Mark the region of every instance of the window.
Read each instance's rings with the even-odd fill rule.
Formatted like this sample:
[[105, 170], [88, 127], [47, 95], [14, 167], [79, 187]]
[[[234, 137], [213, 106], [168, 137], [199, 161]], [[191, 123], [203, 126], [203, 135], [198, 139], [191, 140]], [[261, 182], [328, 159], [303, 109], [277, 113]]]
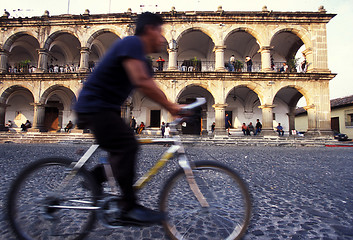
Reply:
[[345, 113], [345, 126], [348, 127], [353, 127], [353, 109], [349, 110], [346, 110]]

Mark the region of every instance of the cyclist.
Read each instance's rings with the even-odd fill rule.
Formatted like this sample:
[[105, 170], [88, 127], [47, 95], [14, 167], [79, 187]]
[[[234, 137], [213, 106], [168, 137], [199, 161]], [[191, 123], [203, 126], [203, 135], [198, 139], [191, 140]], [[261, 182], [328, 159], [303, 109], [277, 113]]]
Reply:
[[79, 95], [75, 108], [77, 115], [77, 123], [80, 127], [88, 128], [92, 131], [101, 147], [109, 152], [109, 162], [112, 167], [114, 175], [122, 191], [122, 198], [119, 205], [122, 210], [119, 221], [143, 224], [158, 223], [162, 221], [164, 216], [160, 213], [144, 207], [137, 203], [137, 198], [133, 189], [133, 183], [135, 172], [135, 166], [138, 144], [132, 129], [127, 125], [121, 117], [120, 108], [131, 92], [135, 87], [145, 95], [165, 108], [173, 115], [176, 115], [182, 108], [177, 104], [170, 102], [154, 81], [153, 76], [153, 70], [145, 56], [148, 54], [159, 52], [165, 41], [162, 35], [162, 29], [163, 21], [160, 16], [149, 12], [144, 12], [137, 17], [135, 35], [124, 38], [113, 45], [99, 64], [85, 82], [82, 90]]

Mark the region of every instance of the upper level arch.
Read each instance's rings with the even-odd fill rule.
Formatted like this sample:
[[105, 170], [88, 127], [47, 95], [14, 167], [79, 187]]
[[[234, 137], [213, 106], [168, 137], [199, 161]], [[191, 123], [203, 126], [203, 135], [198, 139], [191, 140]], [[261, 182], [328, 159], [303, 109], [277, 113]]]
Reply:
[[[233, 54], [235, 59], [244, 63], [247, 56], [251, 57], [253, 64], [253, 68], [256, 72], [261, 69], [261, 54], [258, 52], [260, 48], [260, 44], [255, 36], [251, 34], [251, 31], [249, 31], [244, 28], [239, 28], [230, 32], [225, 39], [224, 43], [226, 47], [224, 55], [227, 63], [230, 64], [229, 61], [230, 58]], [[245, 64], [242, 65], [245, 67]]]
[[47, 49], [49, 54], [48, 63], [49, 66], [53, 66], [57, 65], [60, 66], [69, 65], [73, 64], [78, 65], [80, 60], [80, 55], [81, 43], [77, 35], [70, 31], [58, 31], [54, 33], [49, 36], [45, 43], [45, 49]]
[[[91, 48], [92, 46], [97, 40], [103, 42], [103, 45], [111, 46], [113, 42], [117, 40], [122, 38], [121, 35], [122, 34], [115, 29], [109, 28], [102, 28], [92, 33], [88, 39], [86, 45], [86, 47]], [[105, 35], [104, 36], [104, 37], [101, 36]]]
[[304, 44], [305, 48], [310, 48], [311, 44], [311, 40], [309, 38], [309, 32], [301, 27], [283, 27], [281, 28], [277, 28], [273, 33], [270, 44], [272, 48], [271, 52], [273, 61], [279, 63], [276, 67], [279, 68], [281, 63], [285, 62], [289, 63], [290, 70], [295, 71], [295, 63], [296, 65], [295, 59], [299, 49], [300, 49]]
[[277, 35], [284, 32], [289, 32], [294, 34], [305, 44], [306, 48], [308, 48], [312, 47], [311, 37], [310, 36], [310, 32], [306, 29], [304, 27], [298, 26], [294, 26], [290, 25], [292, 26], [281, 26], [276, 28], [271, 32], [271, 36], [270, 43], [272, 43], [272, 42]]
[[229, 37], [235, 33], [240, 32], [244, 32], [250, 34], [256, 41], [258, 45], [263, 46], [265, 41], [262, 39], [260, 33], [253, 29], [249, 27], [239, 27], [232, 29], [228, 32], [225, 34], [224, 41], [223, 39], [225, 46], [227, 39], [229, 42]]
[[[201, 28], [191, 28], [184, 31], [180, 36], [177, 41], [178, 49], [178, 57], [179, 67], [184, 71], [196, 71], [209, 70], [212, 66], [215, 59], [214, 49], [215, 45], [214, 40]], [[189, 69], [182, 69], [187, 68]]]
[[11, 51], [11, 46], [19, 39], [24, 37], [26, 38], [30, 37], [36, 40], [34, 41], [37, 42], [39, 45], [39, 42], [36, 36], [33, 32], [28, 30], [23, 30], [25, 31], [19, 31], [15, 33], [7, 38], [3, 45], [3, 49], [6, 51]]
[[113, 29], [104, 28], [96, 31], [88, 38], [86, 45], [90, 50], [89, 61], [89, 65], [93, 66], [101, 59], [108, 50], [114, 43], [115, 42], [121, 39], [117, 33], [118, 32]]
[[53, 42], [59, 38], [63, 39], [62, 38], [62, 35], [70, 35], [76, 39], [79, 43], [79, 47], [83, 46], [82, 45], [80, 39], [79, 41], [79, 37], [75, 32], [68, 30], [58, 30], [49, 35], [47, 39], [45, 40], [44, 47], [45, 49], [49, 50], [50, 46]]
[[20, 32], [11, 36], [6, 42], [4, 46], [5, 50], [8, 51], [7, 67], [12, 69], [11, 71], [26, 73], [31, 66], [36, 66], [38, 61], [38, 55], [39, 43], [37, 39], [29, 32]]
[[201, 32], [206, 35], [212, 40], [212, 41], [214, 45], [217, 41], [217, 40], [212, 32], [208, 29], [204, 27], [200, 26], [193, 26], [182, 30], [181, 32], [177, 33], [176, 41], [179, 45], [180, 40], [185, 37], [188, 33], [195, 32]]

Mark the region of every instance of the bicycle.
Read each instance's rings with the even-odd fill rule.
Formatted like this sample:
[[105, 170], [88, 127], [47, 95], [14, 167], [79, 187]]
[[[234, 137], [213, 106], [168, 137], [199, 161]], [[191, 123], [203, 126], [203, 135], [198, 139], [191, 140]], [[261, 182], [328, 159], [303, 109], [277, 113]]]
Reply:
[[[100, 146], [93, 144], [77, 162], [66, 158], [47, 158], [38, 160], [32, 163], [21, 172], [10, 187], [7, 203], [7, 212], [11, 227], [20, 239], [84, 239], [93, 228], [97, 218], [104, 226], [111, 228], [123, 227], [123, 225], [116, 225], [115, 219], [119, 217], [119, 190], [117, 186], [110, 167], [106, 160], [102, 161], [107, 179], [108, 190], [102, 194], [98, 185], [84, 166], [87, 161]], [[251, 210], [250, 196], [245, 183], [235, 171], [221, 163], [210, 160], [190, 162], [187, 157], [179, 135], [166, 139], [139, 139], [141, 144], [151, 144], [155, 143], [171, 145], [151, 169], [138, 179], [134, 186], [136, 190], [141, 189], [174, 155], [178, 162], [180, 167], [168, 178], [163, 187], [160, 195], [159, 208], [167, 217], [163, 224], [165, 230], [171, 239], [204, 239], [203, 236], [208, 236], [214, 239], [240, 239], [245, 233], [250, 220]], [[205, 103], [205, 99], [198, 99], [195, 103], [185, 106], [185, 110], [195, 109]], [[175, 132], [176, 126], [184, 120], [180, 118], [169, 125]]]

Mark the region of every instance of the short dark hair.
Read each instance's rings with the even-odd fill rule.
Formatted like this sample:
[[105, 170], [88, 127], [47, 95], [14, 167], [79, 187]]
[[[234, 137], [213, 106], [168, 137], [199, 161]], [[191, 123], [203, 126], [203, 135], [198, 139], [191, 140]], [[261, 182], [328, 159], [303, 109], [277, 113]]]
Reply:
[[135, 35], [143, 35], [145, 31], [145, 27], [146, 25], [159, 26], [163, 25], [163, 20], [161, 16], [150, 12], [144, 12], [138, 16], [136, 23]]

